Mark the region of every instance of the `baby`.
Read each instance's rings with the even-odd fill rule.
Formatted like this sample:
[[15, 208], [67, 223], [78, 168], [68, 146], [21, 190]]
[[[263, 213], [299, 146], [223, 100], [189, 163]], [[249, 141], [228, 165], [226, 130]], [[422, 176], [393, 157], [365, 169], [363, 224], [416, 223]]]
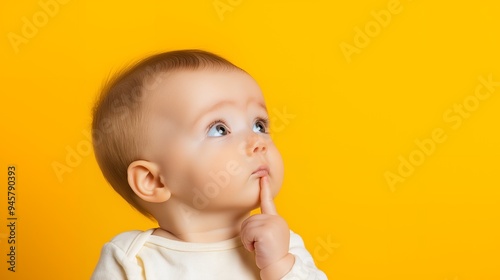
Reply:
[[[106, 179], [125, 200], [144, 215], [158, 222], [159, 227], [143, 231], [138, 230], [121, 233], [104, 245], [91, 279], [326, 279], [325, 274], [317, 269], [300, 236], [290, 230], [284, 219], [277, 214], [273, 199], [281, 187], [284, 172], [282, 158], [271, 138], [268, 114], [261, 90], [253, 78], [243, 70], [217, 55], [199, 50], [179, 50], [151, 56], [119, 74], [106, 85], [94, 109], [92, 127], [94, 148], [97, 161]], [[250, 211], [259, 207], [262, 213], [250, 216]]]

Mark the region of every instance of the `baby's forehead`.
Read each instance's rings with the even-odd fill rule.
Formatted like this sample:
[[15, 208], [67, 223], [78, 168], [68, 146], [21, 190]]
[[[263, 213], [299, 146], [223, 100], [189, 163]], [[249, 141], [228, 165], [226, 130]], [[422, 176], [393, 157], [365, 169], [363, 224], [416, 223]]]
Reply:
[[183, 116], [187, 118], [204, 110], [208, 107], [213, 107], [212, 110], [216, 111], [223, 108], [227, 105], [233, 104], [235, 108], [245, 109], [249, 106], [260, 106], [265, 108], [265, 102], [260, 88], [253, 78], [245, 72], [238, 70], [222, 70], [203, 69], [199, 70], [184, 70], [167, 73], [161, 73], [150, 82], [153, 87], [149, 87], [148, 94], [150, 97], [148, 101], [151, 112], [155, 112], [167, 116]]

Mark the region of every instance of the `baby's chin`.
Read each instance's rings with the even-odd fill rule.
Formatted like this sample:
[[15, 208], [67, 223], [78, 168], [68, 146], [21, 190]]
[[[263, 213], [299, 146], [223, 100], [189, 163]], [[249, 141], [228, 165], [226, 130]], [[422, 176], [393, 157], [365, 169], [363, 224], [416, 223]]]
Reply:
[[254, 211], [260, 208], [260, 194], [256, 194], [258, 195], [252, 196], [251, 202], [249, 199], [249, 204], [245, 206], [248, 206], [244, 208], [246, 208], [245, 211], [249, 212]]
[[253, 195], [251, 200], [248, 200], [248, 204], [246, 205], [245, 206], [245, 211], [249, 212], [252, 211], [256, 210], [260, 208], [260, 198], [259, 194], [258, 194], [254, 196]]

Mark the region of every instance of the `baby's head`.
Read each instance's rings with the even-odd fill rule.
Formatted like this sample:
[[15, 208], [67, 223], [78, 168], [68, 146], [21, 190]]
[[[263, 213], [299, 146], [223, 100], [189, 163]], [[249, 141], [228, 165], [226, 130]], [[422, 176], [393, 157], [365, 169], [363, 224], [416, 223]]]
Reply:
[[105, 85], [101, 95], [94, 108], [92, 130], [94, 149], [97, 161], [105, 177], [115, 190], [135, 208], [147, 217], [157, 219], [165, 212], [172, 213], [189, 210], [216, 213], [222, 211], [247, 212], [259, 206], [260, 180], [261, 176], [268, 176], [274, 195], [278, 192], [283, 180], [283, 165], [281, 157], [269, 134], [269, 120], [263, 96], [259, 87], [252, 77], [243, 70], [217, 55], [199, 50], [182, 50], [163, 53], [150, 57], [120, 73]]

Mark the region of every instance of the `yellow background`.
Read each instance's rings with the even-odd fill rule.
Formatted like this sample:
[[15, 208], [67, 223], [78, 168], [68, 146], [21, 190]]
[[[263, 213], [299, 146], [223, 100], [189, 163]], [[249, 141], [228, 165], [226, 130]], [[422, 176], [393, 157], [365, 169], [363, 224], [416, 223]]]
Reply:
[[[219, 0], [232, 8], [219, 15], [212, 0], [172, 1], [72, 1], [52, 7], [50, 16], [36, 0], [2, 1], [0, 5], [0, 105], [0, 242], [0, 279], [89, 279], [103, 244], [121, 231], [157, 226], [131, 209], [104, 181], [88, 145], [90, 110], [98, 89], [106, 76], [133, 61], [155, 52], [184, 48], [200, 48], [220, 54], [245, 69], [255, 77], [264, 91], [270, 113], [282, 125], [274, 130], [274, 138], [284, 157], [286, 176], [283, 189], [275, 202], [293, 230], [301, 234], [317, 265], [332, 279], [372, 279], [487, 280], [500, 279], [500, 132], [500, 86], [496, 85], [488, 98], [475, 103], [474, 94], [482, 76], [500, 82], [500, 6], [497, 1], [426, 1], [422, 0], [314, 1]], [[17, 166], [17, 273], [7, 272], [7, 165]], [[397, 175], [401, 159], [420, 155], [415, 141], [431, 138], [434, 129], [442, 129], [446, 136], [411, 174], [391, 187], [384, 176], [388, 172]], [[465, 101], [474, 108], [455, 130], [443, 115]], [[59, 180], [53, 168], [54, 162], [73, 166]], [[358, 50], [347, 56], [341, 47], [347, 44]], [[376, 21], [376, 15], [386, 15], [392, 13], [382, 24]], [[276, 111], [294, 115], [280, 120]], [[26, 30], [27, 22], [36, 23], [36, 30]], [[357, 29], [369, 37], [362, 41]], [[79, 151], [79, 156], [71, 158], [72, 151]], [[12, 43], [14, 37], [25, 41]]]

